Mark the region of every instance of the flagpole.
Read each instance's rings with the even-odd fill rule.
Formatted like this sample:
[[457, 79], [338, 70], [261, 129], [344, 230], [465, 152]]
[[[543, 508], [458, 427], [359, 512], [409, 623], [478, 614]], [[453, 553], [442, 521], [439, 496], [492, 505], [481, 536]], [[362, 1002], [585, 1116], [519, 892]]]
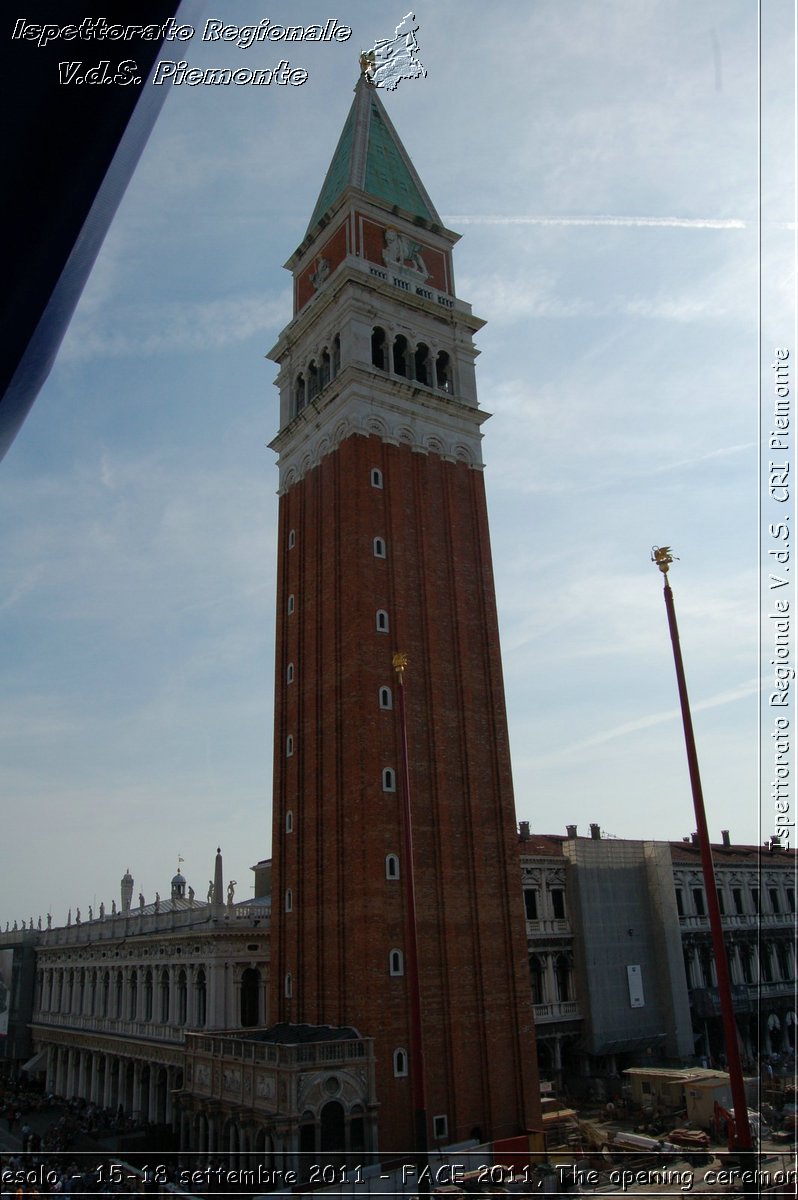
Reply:
[[396, 673], [401, 744], [401, 791], [403, 807], [404, 841], [403, 863], [401, 869], [404, 873], [407, 908], [407, 952], [405, 958], [410, 1004], [411, 1045], [410, 1064], [415, 1120], [415, 1148], [418, 1153], [418, 1193], [425, 1194], [428, 1190], [428, 1148], [425, 1071], [424, 1064], [415, 886], [409, 770], [409, 762], [404, 675], [408, 660], [405, 653], [396, 653], [393, 657], [393, 666]]
[[737, 1026], [734, 1015], [731, 986], [716, 883], [690, 708], [673, 597], [668, 578], [669, 567], [673, 560], [670, 547], [653, 547], [652, 559], [664, 576], [664, 596], [675, 665], [688, 764], [702, 865], [710, 928], [718, 982], [718, 988], [735, 1123], [735, 1147], [742, 1151], [751, 1151], [752, 1143], [739, 1047]]

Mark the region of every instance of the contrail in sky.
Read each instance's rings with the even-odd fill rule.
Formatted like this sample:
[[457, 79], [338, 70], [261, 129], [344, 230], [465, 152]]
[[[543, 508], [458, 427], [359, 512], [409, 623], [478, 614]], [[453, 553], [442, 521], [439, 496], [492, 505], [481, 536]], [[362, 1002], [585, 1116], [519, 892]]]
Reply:
[[670, 217], [570, 216], [500, 216], [446, 215], [445, 220], [454, 224], [466, 224], [580, 226], [666, 227], [708, 229], [746, 229], [746, 222], [736, 219], [690, 218]]

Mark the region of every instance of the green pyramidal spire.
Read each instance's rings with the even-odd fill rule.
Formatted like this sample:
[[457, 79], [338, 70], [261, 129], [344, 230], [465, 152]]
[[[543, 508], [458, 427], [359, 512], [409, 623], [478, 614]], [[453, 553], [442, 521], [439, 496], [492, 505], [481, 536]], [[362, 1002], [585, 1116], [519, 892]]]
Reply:
[[436, 226], [442, 223], [418, 175], [387, 114], [374, 86], [362, 75], [355, 89], [355, 96], [306, 232], [311, 232], [327, 210], [334, 206], [346, 187], [352, 186], [391, 206], [395, 205], [414, 217], [420, 217]]

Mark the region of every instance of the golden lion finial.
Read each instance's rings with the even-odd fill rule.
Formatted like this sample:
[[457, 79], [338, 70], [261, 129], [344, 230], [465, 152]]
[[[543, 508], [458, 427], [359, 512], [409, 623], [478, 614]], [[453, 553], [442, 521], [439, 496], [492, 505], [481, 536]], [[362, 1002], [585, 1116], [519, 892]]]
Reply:
[[408, 657], [406, 653], [402, 652], [398, 652], [393, 655], [392, 662], [399, 684], [403, 684], [403, 674], [408, 662]]
[[670, 565], [674, 560], [678, 561], [677, 557], [672, 555], [670, 546], [656, 547], [652, 547], [651, 557], [651, 561], [655, 563], [663, 574], [667, 575]]

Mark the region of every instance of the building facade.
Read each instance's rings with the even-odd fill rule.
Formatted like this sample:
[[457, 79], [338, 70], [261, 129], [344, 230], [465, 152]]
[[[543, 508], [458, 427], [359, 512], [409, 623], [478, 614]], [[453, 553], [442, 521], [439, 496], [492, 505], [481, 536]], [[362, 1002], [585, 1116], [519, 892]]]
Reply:
[[133, 905], [133, 878], [127, 871], [121, 882], [120, 901], [82, 921], [79, 914], [65, 926], [36, 931], [36, 986], [31, 1022], [34, 1056], [26, 1069], [43, 1076], [47, 1091], [66, 1098], [79, 1097], [102, 1108], [120, 1108], [143, 1123], [177, 1127], [175, 1100], [185, 1083], [185, 1037], [187, 1030], [238, 1030], [268, 1023], [268, 897], [235, 904], [231, 887], [223, 894], [221, 854], [217, 854], [214, 883], [206, 900], [197, 900], [179, 871], [172, 881], [170, 898]]
[[[699, 848], [695, 836], [676, 842], [644, 842], [602, 836], [599, 824], [592, 825], [588, 837], [578, 837], [577, 826], [568, 826], [566, 835], [535, 834], [522, 822], [518, 845], [524, 895], [529, 962], [542, 1079], [575, 1095], [605, 1095], [617, 1089], [621, 1071], [632, 1066], [724, 1064], [723, 1033]], [[727, 832], [712, 848], [740, 1045], [749, 1070], [759, 1059], [774, 1053], [792, 1055], [796, 1050], [795, 855], [770, 842], [763, 846], [733, 845]]]
[[[539, 1108], [533, 1028], [515, 853], [516, 830], [480, 445], [484, 412], [477, 406], [473, 338], [482, 323], [455, 294], [451, 251], [457, 236], [445, 229], [373, 87], [362, 77], [306, 235], [287, 265], [294, 277], [295, 313], [270, 355], [279, 364], [280, 430], [272, 445], [279, 455], [280, 489], [273, 844], [272, 1011], [279, 1021], [353, 1026], [374, 1040], [380, 1147], [388, 1150], [415, 1146], [422, 1060], [428, 1144], [510, 1137], [537, 1127]], [[411, 869], [417, 919], [421, 1038], [413, 1030]], [[392, 657], [405, 652], [407, 771], [403, 759], [402, 722]], [[412, 862], [405, 850], [404, 788], [409, 788], [413, 820]]]

